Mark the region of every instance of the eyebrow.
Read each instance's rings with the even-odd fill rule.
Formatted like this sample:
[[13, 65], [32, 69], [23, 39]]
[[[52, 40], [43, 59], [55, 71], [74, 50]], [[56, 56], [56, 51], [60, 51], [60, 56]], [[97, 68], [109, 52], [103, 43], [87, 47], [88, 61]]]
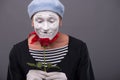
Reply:
[[55, 17], [55, 15], [51, 15], [50, 13], [50, 16]]
[[[35, 16], [38, 18], [41, 18], [42, 16], [43, 15], [39, 14]], [[57, 17], [55, 15], [49, 14], [50, 17]]]
[[36, 15], [36, 17], [40, 17], [39, 16], [41, 17], [43, 15]]

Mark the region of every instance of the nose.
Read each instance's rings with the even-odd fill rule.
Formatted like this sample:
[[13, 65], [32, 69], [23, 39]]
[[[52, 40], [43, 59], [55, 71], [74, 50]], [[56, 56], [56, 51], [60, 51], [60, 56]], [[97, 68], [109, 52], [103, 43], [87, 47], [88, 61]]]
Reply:
[[48, 23], [46, 22], [45, 21], [43, 28], [44, 31], [48, 31], [49, 29]]

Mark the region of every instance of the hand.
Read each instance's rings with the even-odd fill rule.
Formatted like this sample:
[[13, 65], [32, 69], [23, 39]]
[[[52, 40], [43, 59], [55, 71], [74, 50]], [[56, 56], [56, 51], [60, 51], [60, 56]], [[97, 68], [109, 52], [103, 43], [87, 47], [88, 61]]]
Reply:
[[28, 78], [25, 80], [42, 80], [46, 78], [46, 74], [48, 74], [46, 72], [39, 70], [29, 70], [29, 72], [28, 72], [26, 77]]
[[67, 80], [66, 74], [62, 72], [50, 72], [48, 73], [47, 74], [47, 78], [46, 76], [45, 80]]

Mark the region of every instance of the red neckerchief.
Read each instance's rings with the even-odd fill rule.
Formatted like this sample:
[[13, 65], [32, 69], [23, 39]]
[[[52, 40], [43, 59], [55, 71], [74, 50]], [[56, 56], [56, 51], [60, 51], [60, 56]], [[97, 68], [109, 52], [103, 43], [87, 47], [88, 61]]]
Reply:
[[42, 47], [43, 45], [44, 47], [50, 45], [52, 43], [58, 38], [59, 34], [58, 32], [55, 37], [51, 40], [48, 38], [39, 38], [37, 34], [35, 33], [37, 32], [33, 32], [29, 34], [29, 38], [31, 35], [35, 35], [31, 41], [30, 44], [34, 44], [32, 43], [39, 41]]

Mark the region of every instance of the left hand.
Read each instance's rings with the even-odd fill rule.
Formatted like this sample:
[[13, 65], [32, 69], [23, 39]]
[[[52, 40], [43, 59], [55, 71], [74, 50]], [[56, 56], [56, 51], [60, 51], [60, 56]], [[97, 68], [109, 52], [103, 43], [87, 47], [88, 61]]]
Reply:
[[46, 78], [46, 75], [47, 73], [43, 71], [39, 70], [29, 70], [29, 71], [26, 76], [26, 80], [42, 80]]
[[66, 74], [62, 72], [51, 72], [47, 73], [47, 75], [46, 80], [67, 80]]

